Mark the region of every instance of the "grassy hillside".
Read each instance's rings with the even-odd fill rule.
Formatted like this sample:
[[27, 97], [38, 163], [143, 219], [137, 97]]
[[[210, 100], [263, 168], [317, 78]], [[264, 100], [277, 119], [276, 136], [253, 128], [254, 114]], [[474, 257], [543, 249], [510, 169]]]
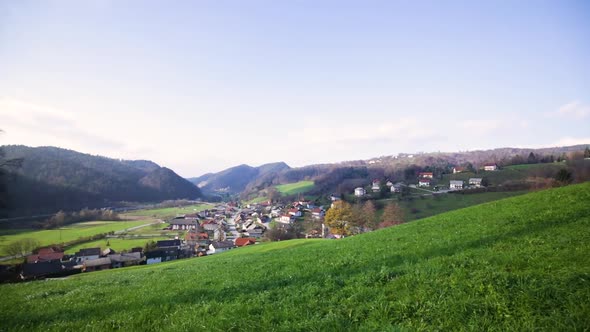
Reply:
[[489, 182], [490, 185], [499, 185], [509, 181], [515, 181], [524, 180], [529, 177], [539, 176], [544, 177], [553, 177], [555, 173], [561, 169], [566, 167], [566, 163], [545, 163], [543, 164], [529, 164], [508, 166], [496, 171], [479, 171], [477, 174], [468, 172], [453, 174], [447, 174], [443, 175], [442, 180], [438, 182], [444, 185], [448, 185], [450, 180], [461, 180], [468, 182], [469, 178], [486, 178]]
[[[398, 201], [394, 199], [404, 211], [404, 216], [406, 221], [410, 221], [440, 214], [446, 212], [501, 199], [524, 194], [528, 192], [524, 191], [512, 191], [510, 192], [486, 192], [474, 194], [446, 194], [425, 196], [421, 196], [408, 200]], [[385, 204], [392, 199], [379, 200], [379, 203]]]
[[284, 195], [293, 195], [307, 192], [314, 188], [314, 182], [312, 181], [299, 181], [299, 182], [280, 185], [275, 186], [279, 192]]
[[252, 330], [294, 331], [387, 330], [407, 329], [412, 330], [584, 330], [590, 324], [590, 183], [524, 195], [451, 212], [391, 228], [341, 240], [294, 240], [247, 247], [214, 256], [141, 267], [93, 273], [57, 280], [1, 285], [0, 321], [5, 330], [108, 330], [177, 331], [201, 329], [209, 331]]

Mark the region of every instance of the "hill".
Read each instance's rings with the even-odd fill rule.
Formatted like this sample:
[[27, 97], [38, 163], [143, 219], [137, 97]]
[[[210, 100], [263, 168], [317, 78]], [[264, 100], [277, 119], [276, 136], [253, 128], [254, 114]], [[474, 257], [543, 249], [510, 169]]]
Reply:
[[248, 166], [244, 164], [227, 169], [218, 173], [209, 173], [196, 178], [187, 179], [197, 185], [205, 192], [222, 192], [233, 193], [233, 194], [242, 192], [249, 184], [257, 179], [263, 179], [268, 175], [274, 175], [290, 168], [286, 163], [281, 162], [265, 164], [257, 167]]
[[[247, 201], [268, 195], [268, 189], [275, 186], [303, 181], [314, 181], [314, 188], [306, 194], [316, 196], [324, 196], [334, 193], [340, 194], [349, 193], [356, 187], [369, 185], [372, 179], [385, 179], [415, 183], [419, 172], [433, 172], [439, 180], [445, 174], [451, 174], [454, 166], [465, 166], [476, 171], [486, 163], [495, 163], [501, 167], [520, 164], [545, 164], [572, 158], [577, 154], [581, 155], [587, 145], [571, 146], [535, 149], [519, 148], [504, 148], [459, 152], [440, 152], [390, 155], [364, 160], [345, 161], [337, 163], [310, 165], [302, 167], [292, 168], [283, 163], [267, 164], [276, 166], [263, 171], [258, 171], [254, 168], [246, 165], [237, 166], [218, 173], [209, 173], [197, 178], [188, 179], [206, 191], [222, 191], [232, 194], [240, 193], [240, 198]], [[518, 173], [527, 177], [528, 173], [539, 174], [526, 170]], [[448, 183], [447, 177], [443, 183]]]
[[61, 209], [65, 210], [78, 209], [85, 207], [105, 207], [120, 201], [145, 202], [184, 198], [195, 199], [203, 196], [198, 188], [169, 169], [161, 167], [150, 161], [126, 161], [91, 155], [69, 150], [51, 147], [2, 146], [7, 159], [23, 158], [22, 167], [15, 170], [7, 176], [7, 193], [11, 200], [11, 215], [26, 215], [55, 212]]
[[34, 331], [86, 329], [105, 330], [115, 329], [153, 331], [160, 330], [192, 330], [197, 326], [205, 330], [269, 330], [282, 331], [371, 330], [582, 330], [590, 326], [590, 223], [590, 182], [578, 185], [538, 192], [459, 210], [398, 226], [341, 240], [294, 240], [251, 246], [215, 256], [81, 275], [62, 280], [1, 285], [0, 319], [5, 329]]

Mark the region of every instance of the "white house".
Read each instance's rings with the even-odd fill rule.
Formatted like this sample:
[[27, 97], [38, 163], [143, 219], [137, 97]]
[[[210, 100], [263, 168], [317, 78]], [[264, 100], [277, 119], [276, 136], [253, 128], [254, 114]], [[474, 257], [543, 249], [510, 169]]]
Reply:
[[372, 191], [375, 192], [379, 192], [381, 188], [380, 187], [380, 181], [376, 179], [374, 181], [373, 179], [372, 186]]
[[362, 197], [362, 196], [366, 195], [366, 191], [365, 189], [361, 187], [356, 187], [354, 191], [354, 195], [358, 197]]
[[278, 222], [285, 224], [290, 224], [294, 217], [295, 216], [289, 215], [282, 215], [278, 220]]
[[419, 172], [419, 177], [422, 178], [427, 178], [432, 179], [433, 177], [433, 173], [431, 172], [421, 172], [420, 174]]
[[320, 208], [314, 208], [316, 209], [312, 209], [311, 214], [312, 212], [312, 217], [315, 219], [321, 219], [324, 215], [325, 214], [323, 210]]
[[419, 179], [418, 185], [422, 187], [429, 187], [431, 183], [431, 182], [429, 178], [421, 178], [423, 179]]
[[484, 170], [487, 171], [496, 171], [498, 168], [496, 164], [494, 163], [489, 163], [484, 165]]
[[390, 191], [396, 193], [402, 192], [402, 185], [400, 184], [396, 184], [391, 186]]
[[301, 217], [302, 215], [301, 211], [299, 209], [293, 208], [288, 210], [288, 214], [293, 216], [296, 217]]
[[386, 184], [386, 186], [391, 187], [393, 186], [393, 182], [389, 181], [387, 181]]
[[482, 179], [483, 178], [469, 178], [469, 180], [468, 182], [470, 186], [481, 187]]
[[449, 185], [449, 189], [452, 190], [459, 190], [463, 189], [463, 181], [459, 180], [451, 180]]

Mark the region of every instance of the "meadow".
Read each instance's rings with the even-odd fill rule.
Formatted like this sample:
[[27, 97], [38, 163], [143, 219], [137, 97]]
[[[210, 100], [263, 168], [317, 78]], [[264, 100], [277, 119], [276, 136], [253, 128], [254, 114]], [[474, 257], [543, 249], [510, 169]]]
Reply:
[[339, 240], [293, 240], [251, 246], [212, 256], [73, 276], [65, 279], [1, 285], [0, 319], [3, 330], [26, 331], [101, 330], [182, 331], [204, 330], [211, 331], [335, 331], [350, 330], [381, 331], [402, 330], [555, 331], [588, 329], [590, 321], [590, 182], [505, 199], [446, 213], [394, 227]]
[[506, 166], [499, 170], [495, 171], [480, 171], [477, 173], [466, 172], [454, 174], [444, 174], [439, 183], [448, 186], [450, 180], [461, 180], [468, 182], [469, 178], [486, 178], [489, 182], [489, 184], [494, 186], [502, 184], [508, 181], [519, 181], [524, 180], [529, 177], [539, 176], [546, 177], [567, 166], [563, 163], [544, 163], [542, 164], [530, 164]]
[[101, 250], [105, 250], [106, 248], [110, 248], [118, 252], [125, 250], [129, 250], [135, 247], [144, 247], [147, 242], [152, 241], [156, 241], [170, 239], [170, 237], [166, 237], [160, 236], [161, 237], [145, 238], [107, 238], [94, 241], [87, 242], [70, 247], [65, 250], [65, 254], [73, 254], [81, 249], [86, 248], [101, 248]]
[[514, 191], [510, 192], [486, 192], [474, 194], [459, 194], [455, 193], [423, 196], [418, 196], [414, 197], [410, 200], [397, 201], [397, 199], [384, 199], [376, 202], [381, 205], [393, 200], [403, 209], [404, 213], [405, 221], [410, 221], [420, 219], [463, 208], [514, 196], [526, 194], [528, 191]]
[[153, 221], [147, 220], [138, 220], [134, 221], [95, 221], [78, 223], [66, 226], [59, 229], [43, 230], [0, 230], [0, 256], [8, 254], [4, 251], [6, 246], [15, 241], [26, 238], [30, 238], [38, 240], [41, 245], [59, 244], [75, 240], [84, 237], [89, 237], [98, 234], [120, 231], [130, 228], [151, 223]]
[[122, 215], [124, 216], [143, 217], [157, 218], [160, 219], [167, 219], [175, 217], [180, 214], [189, 214], [199, 212], [213, 207], [211, 204], [203, 203], [202, 204], [198, 204], [179, 207], [175, 207], [154, 209], [150, 209], [130, 211]]
[[314, 187], [314, 182], [312, 181], [299, 181], [299, 182], [287, 184], [277, 185], [276, 188], [282, 195], [294, 195], [302, 193], [304, 193], [313, 189]]

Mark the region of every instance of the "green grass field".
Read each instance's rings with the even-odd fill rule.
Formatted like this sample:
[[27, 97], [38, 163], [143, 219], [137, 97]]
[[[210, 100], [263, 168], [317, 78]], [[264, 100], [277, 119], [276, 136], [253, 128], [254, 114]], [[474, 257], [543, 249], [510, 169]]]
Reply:
[[[118, 252], [125, 250], [129, 250], [135, 247], [144, 247], [145, 244], [150, 241], [156, 241], [170, 239], [170, 237], [156, 237], [147, 239], [146, 238], [140, 239], [118, 239], [120, 238], [103, 239], [95, 241], [88, 242], [71, 247], [64, 251], [68, 254], [73, 254], [83, 248], [94, 248], [99, 247], [103, 250], [109, 247]], [[107, 247], [107, 243], [109, 244]]]
[[446, 213], [398, 226], [341, 240], [294, 240], [263, 244], [232, 250], [224, 254], [159, 264], [85, 274], [57, 280], [1, 285], [0, 319], [3, 330], [29, 331], [100, 330], [182, 331], [200, 329], [210, 331], [339, 331], [348, 330], [381, 331], [406, 330], [547, 331], [586, 330], [590, 322], [590, 183], [533, 193]]
[[43, 245], [58, 244], [70, 241], [75, 240], [81, 237], [87, 237], [98, 234], [124, 230], [133, 227], [150, 223], [152, 221], [140, 220], [138, 221], [100, 221], [86, 222], [69, 225], [61, 229], [43, 230], [38, 231], [30, 230], [20, 230], [17, 232], [10, 230], [0, 233], [0, 256], [6, 255], [5, 250], [5, 246], [15, 241], [25, 238], [30, 238], [38, 240]]
[[490, 185], [498, 185], [508, 181], [515, 181], [524, 180], [529, 177], [538, 176], [546, 177], [550, 173], [556, 172], [560, 169], [567, 166], [563, 163], [547, 163], [543, 164], [529, 164], [508, 166], [496, 171], [481, 171], [476, 174], [468, 172], [453, 174], [445, 174], [437, 183], [448, 186], [450, 180], [461, 180], [468, 182], [469, 178], [487, 178]]
[[287, 184], [279, 185], [276, 186], [276, 189], [283, 195], [294, 195], [307, 192], [314, 188], [314, 182], [312, 181], [299, 181], [299, 182]]
[[149, 217], [163, 219], [168, 219], [176, 216], [180, 214], [189, 214], [209, 209], [213, 206], [209, 204], [195, 204], [181, 207], [177, 207], [156, 209], [140, 210], [127, 212], [122, 216], [134, 216]]
[[[410, 201], [406, 200], [398, 202], [395, 198], [393, 201], [398, 203], [404, 211], [405, 220], [408, 221], [434, 216], [438, 214], [471, 206], [510, 197], [520, 195], [526, 194], [526, 191], [515, 191], [513, 192], [488, 192], [473, 194], [441, 194], [433, 196], [427, 196], [415, 197]], [[382, 205], [392, 200], [387, 199], [378, 201]]]

